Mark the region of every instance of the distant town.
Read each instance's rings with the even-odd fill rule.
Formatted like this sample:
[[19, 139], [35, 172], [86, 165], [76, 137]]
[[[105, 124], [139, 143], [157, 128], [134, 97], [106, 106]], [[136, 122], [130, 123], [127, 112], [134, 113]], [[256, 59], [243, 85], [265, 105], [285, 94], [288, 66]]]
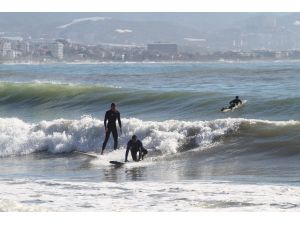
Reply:
[[167, 61], [182, 62], [221, 61], [238, 61], [261, 60], [295, 60], [300, 59], [300, 50], [295, 50], [277, 51], [265, 49], [261, 49], [249, 51], [236, 50], [224, 51], [208, 51], [206, 48], [201, 51], [191, 52], [180, 50], [180, 46], [174, 43], [150, 43], [146, 45], [103, 44], [97, 45], [87, 45], [76, 43], [63, 39], [59, 39], [52, 41], [36, 41], [24, 40], [21, 38], [0, 38], [0, 63], [60, 63], [68, 62], [72, 63], [81, 62], [163, 62]]

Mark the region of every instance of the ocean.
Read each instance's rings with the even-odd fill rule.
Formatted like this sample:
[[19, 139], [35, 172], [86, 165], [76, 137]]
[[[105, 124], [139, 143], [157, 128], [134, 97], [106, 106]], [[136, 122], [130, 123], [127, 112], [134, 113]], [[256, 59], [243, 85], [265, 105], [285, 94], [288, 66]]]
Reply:
[[[261, 62], [167, 63], [125, 63], [32, 65], [4, 64], [0, 66], [0, 211], [300, 211], [300, 63], [296, 61]], [[123, 134], [119, 136], [119, 148], [114, 152], [112, 136], [104, 155], [94, 159], [75, 151], [90, 152], [100, 151], [104, 136], [104, 115], [111, 102], [115, 102], [121, 114]], [[145, 160], [137, 163], [129, 163], [117, 168], [109, 164], [110, 160], [124, 161], [126, 145], [133, 133], [137, 135], [149, 152]], [[219, 110], [237, 95], [248, 103], [231, 112], [224, 113]]]

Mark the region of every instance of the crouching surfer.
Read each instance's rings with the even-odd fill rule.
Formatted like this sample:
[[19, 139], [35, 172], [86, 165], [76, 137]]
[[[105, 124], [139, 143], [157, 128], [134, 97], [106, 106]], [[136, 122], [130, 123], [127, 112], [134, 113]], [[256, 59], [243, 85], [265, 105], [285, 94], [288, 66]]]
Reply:
[[139, 140], [138, 139], [136, 135], [133, 135], [131, 140], [128, 141], [125, 157], [125, 162], [128, 162], [128, 155], [129, 151], [131, 151], [131, 155], [133, 160], [137, 162], [138, 161], [143, 160], [144, 157], [148, 152], [143, 146], [142, 142]]

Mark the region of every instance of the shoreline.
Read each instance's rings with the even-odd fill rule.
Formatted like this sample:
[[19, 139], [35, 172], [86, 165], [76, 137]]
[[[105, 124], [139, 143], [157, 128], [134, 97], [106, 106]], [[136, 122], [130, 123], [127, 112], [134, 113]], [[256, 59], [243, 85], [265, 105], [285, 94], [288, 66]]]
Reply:
[[300, 62], [300, 59], [289, 59], [275, 60], [270, 59], [266, 60], [226, 60], [204, 61], [109, 61], [105, 62], [97, 61], [84, 61], [74, 62], [64, 61], [58, 62], [60, 61], [54, 62], [56, 61], [50, 62], [34, 62], [36, 61], [30, 62], [0, 62], [0, 66], [3, 65], [104, 65], [125, 64], [123, 65], [130, 64], [204, 64], [211, 63], [230, 64], [237, 63], [235, 64], [252, 63], [267, 63], [265, 62], [271, 63], [298, 62]]

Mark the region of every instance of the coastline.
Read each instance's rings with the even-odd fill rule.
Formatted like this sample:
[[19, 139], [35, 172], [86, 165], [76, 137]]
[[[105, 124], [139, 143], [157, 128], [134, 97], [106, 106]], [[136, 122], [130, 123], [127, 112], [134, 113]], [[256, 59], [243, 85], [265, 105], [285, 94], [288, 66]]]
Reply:
[[130, 64], [194, 64], [219, 63], [225, 63], [229, 64], [233, 63], [237, 64], [238, 63], [267, 63], [296, 62], [300, 62], [300, 59], [293, 59], [271, 60], [273, 59], [268, 60], [262, 59], [264, 60], [226, 60], [204, 61], [104, 61], [81, 61], [75, 62], [67, 61], [39, 62], [35, 62], [37, 61], [29, 62], [0, 62], [0, 65], [99, 65], [120, 64], [125, 64], [123, 65]]

